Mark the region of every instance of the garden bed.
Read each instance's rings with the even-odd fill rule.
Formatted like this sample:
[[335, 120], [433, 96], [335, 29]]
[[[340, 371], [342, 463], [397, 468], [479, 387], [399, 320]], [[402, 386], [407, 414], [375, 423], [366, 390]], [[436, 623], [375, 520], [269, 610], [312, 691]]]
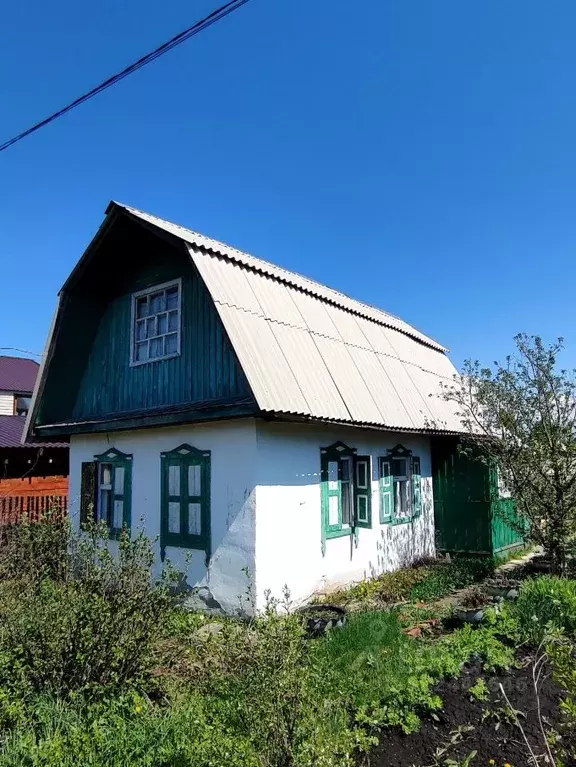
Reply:
[[[477, 751], [475, 758], [470, 760], [471, 767], [494, 765], [498, 767], [508, 764], [514, 767], [524, 767], [530, 763], [528, 751], [512, 714], [499, 688], [501, 683], [512, 706], [516, 710], [525, 733], [537, 756], [544, 753], [544, 746], [537, 715], [537, 702], [534, 694], [531, 664], [503, 673], [485, 673], [478, 662], [464, 668], [461, 678], [445, 681], [436, 688], [443, 701], [443, 709], [423, 719], [419, 732], [407, 735], [397, 728], [387, 730], [381, 737], [379, 746], [370, 752], [370, 767], [390, 767], [398, 765], [421, 767], [450, 764], [450, 758], [459, 766], [472, 752]], [[559, 705], [563, 693], [547, 674], [540, 689], [540, 703], [542, 716], [546, 729], [561, 730], [562, 718]], [[485, 689], [486, 700], [479, 700], [470, 690]], [[523, 662], [528, 664], [529, 658], [524, 657]], [[543, 757], [539, 763], [546, 764]]]

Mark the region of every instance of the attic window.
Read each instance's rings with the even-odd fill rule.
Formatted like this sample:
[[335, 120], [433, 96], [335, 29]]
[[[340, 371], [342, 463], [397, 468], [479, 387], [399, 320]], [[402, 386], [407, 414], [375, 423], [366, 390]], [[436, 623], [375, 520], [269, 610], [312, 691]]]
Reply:
[[175, 280], [133, 294], [132, 299], [131, 364], [133, 366], [173, 357], [180, 355], [181, 316], [181, 280]]

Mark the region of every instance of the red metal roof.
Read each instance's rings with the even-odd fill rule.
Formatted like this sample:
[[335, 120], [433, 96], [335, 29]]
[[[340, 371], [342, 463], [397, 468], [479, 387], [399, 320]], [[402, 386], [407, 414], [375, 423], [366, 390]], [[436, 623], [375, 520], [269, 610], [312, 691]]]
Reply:
[[39, 364], [31, 359], [0, 355], [0, 391], [28, 392], [33, 393], [35, 383], [39, 368]]
[[0, 448], [29, 447], [39, 448], [42, 447], [55, 448], [53, 447], [66, 448], [70, 447], [67, 443], [55, 442], [29, 443], [22, 444], [21, 440], [26, 420], [24, 416], [15, 415], [11, 416], [0, 415]]

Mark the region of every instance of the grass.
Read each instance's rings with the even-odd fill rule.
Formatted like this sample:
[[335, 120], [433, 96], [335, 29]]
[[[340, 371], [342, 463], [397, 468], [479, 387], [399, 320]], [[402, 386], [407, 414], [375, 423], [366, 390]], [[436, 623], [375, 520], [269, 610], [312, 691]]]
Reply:
[[426, 640], [413, 638], [403, 631], [402, 616], [397, 610], [386, 611], [360, 612], [353, 614], [344, 630], [334, 631], [316, 645], [315, 658], [337, 681], [336, 689], [349, 708], [355, 711], [358, 720], [372, 727], [398, 725], [408, 732], [417, 730], [422, 713], [441, 708], [442, 701], [434, 691], [435, 685], [446, 676], [459, 676], [464, 664], [473, 658], [481, 659], [489, 668], [509, 668], [513, 661], [513, 651], [495, 636], [498, 621], [494, 615], [493, 625], [475, 630], [468, 626], [437, 639]]
[[454, 590], [468, 586], [490, 575], [495, 570], [495, 563], [492, 559], [480, 557], [455, 557], [452, 561], [434, 560], [380, 575], [374, 579], [362, 581], [348, 588], [332, 592], [322, 598], [322, 601], [363, 609], [372, 609], [408, 601], [429, 601], [443, 597]]

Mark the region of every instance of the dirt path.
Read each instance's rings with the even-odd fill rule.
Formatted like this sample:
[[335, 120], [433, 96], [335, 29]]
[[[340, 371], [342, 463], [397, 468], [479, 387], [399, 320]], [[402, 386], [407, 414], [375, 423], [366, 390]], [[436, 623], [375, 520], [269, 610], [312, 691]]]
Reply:
[[[513, 577], [514, 572], [525, 566], [529, 562], [541, 552], [536, 549], [516, 559], [512, 559], [496, 568], [495, 575], [501, 574]], [[431, 603], [431, 607], [436, 607], [441, 610], [448, 607], [454, 606], [460, 602], [464, 594], [468, 591], [470, 587], [465, 587]], [[482, 581], [475, 585], [481, 586]]]

